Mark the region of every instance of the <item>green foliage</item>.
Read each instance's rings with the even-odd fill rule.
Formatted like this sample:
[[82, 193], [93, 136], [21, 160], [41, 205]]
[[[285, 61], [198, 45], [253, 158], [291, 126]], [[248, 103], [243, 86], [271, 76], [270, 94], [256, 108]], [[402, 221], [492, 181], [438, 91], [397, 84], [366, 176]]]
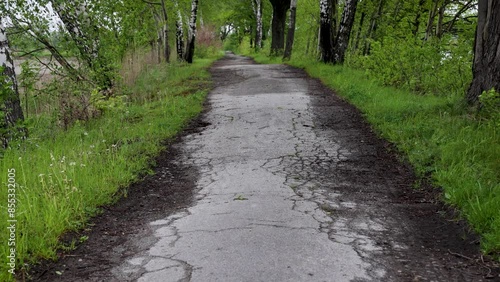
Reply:
[[485, 91], [479, 96], [479, 100], [481, 104], [480, 114], [487, 119], [492, 120], [496, 125], [500, 127], [500, 93], [494, 89], [488, 90], [490, 91]]
[[[385, 85], [400, 87], [422, 94], [433, 94], [446, 96], [453, 95], [463, 95], [471, 81], [472, 77], [471, 64], [472, 58], [470, 51], [472, 47], [469, 42], [457, 43], [455, 39], [450, 38], [439, 41], [433, 40], [423, 43], [418, 39], [412, 37], [402, 40], [390, 37], [384, 39], [383, 43], [374, 40], [371, 45], [371, 54], [367, 56], [350, 56], [349, 65], [358, 68], [364, 69], [370, 77], [379, 81]], [[448, 41], [448, 45], [444, 45], [443, 41]]]
[[[132, 103], [111, 106], [111, 101], [98, 99], [107, 109], [99, 118], [90, 120], [86, 123], [76, 122], [65, 131], [55, 130], [48, 132], [48, 123], [40, 122], [32, 126], [30, 137], [20, 146], [14, 146], [5, 151], [0, 167], [0, 181], [4, 186], [7, 181], [7, 169], [16, 168], [17, 193], [18, 205], [16, 212], [18, 223], [16, 246], [18, 272], [27, 269], [40, 258], [56, 259], [56, 249], [72, 248], [69, 246], [63, 246], [57, 241], [64, 232], [82, 229], [89, 217], [98, 213], [100, 206], [110, 204], [126, 192], [125, 188], [141, 174], [146, 173], [152, 164], [152, 157], [163, 149], [162, 141], [175, 135], [188, 121], [202, 110], [203, 101], [210, 83], [206, 69], [215, 58], [194, 61], [193, 65], [160, 65], [142, 73], [138, 81], [143, 81], [131, 87], [130, 95], [146, 92], [158, 94], [142, 104]], [[0, 267], [0, 281], [9, 281], [13, 278], [6, 271], [7, 265], [3, 263]], [[7, 212], [1, 212], [0, 217], [0, 227], [6, 230]], [[5, 258], [8, 253], [7, 245], [3, 243], [0, 247], [0, 255]], [[7, 193], [0, 193], [0, 202], [7, 203]], [[0, 242], [6, 242], [7, 232], [0, 232]], [[186, 92], [177, 85], [190, 86], [190, 92]], [[75, 85], [70, 92], [74, 92], [79, 85]], [[3, 203], [0, 207], [4, 211], [6, 207]], [[118, 106], [122, 110], [115, 110]], [[95, 90], [94, 95], [99, 96]]]
[[91, 93], [90, 100], [90, 104], [102, 113], [115, 110], [118, 111], [123, 111], [126, 106], [125, 102], [126, 98], [125, 96], [106, 96], [101, 92], [94, 88]]

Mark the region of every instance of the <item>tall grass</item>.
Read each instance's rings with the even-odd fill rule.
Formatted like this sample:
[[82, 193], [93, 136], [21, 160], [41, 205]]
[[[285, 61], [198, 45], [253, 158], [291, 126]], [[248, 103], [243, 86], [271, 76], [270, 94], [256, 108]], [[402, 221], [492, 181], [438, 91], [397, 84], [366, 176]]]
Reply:
[[[1, 164], [0, 182], [6, 187], [8, 180], [8, 169], [15, 169], [17, 207], [16, 214], [17, 225], [15, 247], [17, 272], [23, 271], [40, 258], [55, 258], [57, 249], [62, 247], [57, 239], [65, 232], [82, 228], [89, 217], [99, 212], [99, 207], [113, 202], [126, 192], [126, 187], [142, 173], [146, 173], [152, 164], [153, 156], [162, 150], [161, 142], [179, 132], [187, 122], [201, 111], [203, 102], [210, 84], [210, 77], [206, 69], [215, 58], [199, 59], [192, 65], [182, 64], [158, 65], [137, 76], [136, 83], [125, 89], [126, 101], [119, 105], [110, 105], [99, 118], [84, 122], [77, 122], [66, 131], [55, 130], [49, 135], [44, 123], [39, 123], [32, 128], [29, 139], [21, 144], [13, 145], [4, 152]], [[14, 279], [9, 273], [6, 258], [10, 252], [7, 242], [9, 235], [7, 228], [7, 192], [3, 188], [0, 197], [0, 206], [2, 210], [0, 214], [0, 256], [2, 260], [0, 267], [0, 281], [9, 281]]]
[[[290, 61], [291, 65], [305, 69], [313, 77], [319, 78], [325, 84], [358, 108], [381, 136], [395, 144], [413, 166], [420, 178], [430, 176], [435, 185], [443, 188], [442, 200], [457, 208], [463, 217], [467, 219], [475, 231], [482, 236], [481, 245], [485, 253], [500, 257], [500, 122], [495, 117], [487, 119], [469, 111], [463, 104], [463, 95], [457, 92], [446, 95], [417, 95], [407, 90], [381, 86], [378, 81], [367, 79], [364, 71], [354, 70], [347, 67], [327, 65], [310, 60], [299, 59]], [[247, 53], [257, 61], [263, 63], [276, 63], [281, 59], [270, 59], [264, 54]]]

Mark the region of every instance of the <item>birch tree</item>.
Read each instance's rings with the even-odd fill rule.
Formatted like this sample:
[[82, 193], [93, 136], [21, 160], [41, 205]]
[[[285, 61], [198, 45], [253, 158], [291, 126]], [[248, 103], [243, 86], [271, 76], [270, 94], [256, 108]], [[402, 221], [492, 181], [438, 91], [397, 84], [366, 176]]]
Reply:
[[255, 44], [255, 49], [258, 50], [262, 48], [263, 31], [262, 16], [262, 12], [263, 7], [262, 4], [262, 0], [251, 0], [254, 13], [256, 19], [256, 23]]
[[183, 57], [184, 51], [184, 36], [183, 23], [183, 19], [182, 14], [178, 6], [178, 2], [176, 0], [175, 5], [175, 7], [177, 11], [176, 30], [176, 47], [177, 57], [179, 61], [183, 61], [184, 59], [184, 55]]
[[99, 27], [97, 25], [97, 21], [90, 16], [88, 3], [84, 1], [74, 1], [68, 2], [60, 0], [50, 0], [51, 4], [63, 23], [78, 49], [81, 56], [87, 65], [94, 73], [94, 78], [101, 89], [107, 89], [111, 88], [113, 84], [110, 65], [100, 53]]
[[334, 49], [334, 64], [342, 64], [344, 61], [346, 51], [348, 47], [350, 36], [354, 23], [355, 16], [358, 0], [346, 0], [346, 1], [342, 15], [341, 21], [339, 25], [339, 30], [336, 37]]
[[295, 32], [296, 20], [296, 14], [297, 0], [291, 0], [290, 8], [290, 12], [289, 25], [287, 36], [285, 49], [283, 58], [284, 60], [288, 60], [291, 58]]
[[24, 118], [20, 102], [18, 87], [13, 60], [9, 48], [9, 43], [7, 37], [6, 30], [3, 24], [3, 19], [0, 15], [0, 78], [2, 81], [0, 91], [0, 102], [1, 100], [0, 108], [3, 118], [3, 120], [0, 126], [1, 131], [0, 140], [4, 148], [7, 147], [9, 142], [20, 131], [24, 137], [26, 131], [24, 128], [16, 129], [17, 122], [25, 120]]
[[[64, 74], [58, 70], [57, 72], [54, 66], [45, 65], [51, 70], [62, 76], [68, 76], [75, 80], [84, 80], [85, 78], [81, 71], [72, 66], [59, 49], [50, 40], [49, 28], [50, 22], [48, 19], [58, 16], [49, 11], [46, 6], [48, 1], [44, 0], [40, 0], [36, 2], [29, 2], [29, 0], [10, 0], [0, 3], [0, 13], [9, 17], [10, 23], [17, 33], [22, 33], [32, 38], [36, 45], [46, 49], [51, 53], [52, 57], [63, 69]], [[23, 50], [28, 53], [34, 50]]]
[[331, 1], [327, 0], [320, 0], [320, 18], [319, 41], [318, 43], [320, 51], [320, 60], [326, 63], [333, 62], [333, 42], [332, 33], [333, 35], [332, 28], [332, 8]]
[[197, 13], [198, 9], [198, 0], [192, 0], [191, 11], [191, 15], [189, 23], [188, 38], [187, 44], [186, 48], [185, 59], [188, 63], [192, 63], [193, 61], [194, 52], [195, 48], [196, 30]]
[[163, 34], [163, 55], [166, 62], [169, 63], [170, 61], [170, 55], [169, 36], [168, 19], [168, 15], [166, 7], [165, 0], [161, 0], [161, 6], [163, 18], [163, 26], [162, 30]]

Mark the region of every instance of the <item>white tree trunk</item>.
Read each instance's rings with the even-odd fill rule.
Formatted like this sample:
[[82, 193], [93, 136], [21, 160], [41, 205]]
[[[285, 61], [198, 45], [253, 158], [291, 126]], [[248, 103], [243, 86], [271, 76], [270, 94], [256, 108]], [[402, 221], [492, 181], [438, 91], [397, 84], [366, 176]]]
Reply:
[[256, 29], [256, 40], [255, 45], [258, 49], [262, 48], [263, 29], [262, 18], [262, 0], [255, 0], [256, 4], [256, 24], [257, 22]]
[[340, 24], [335, 43], [334, 52], [334, 64], [342, 64], [344, 61], [346, 51], [348, 47], [351, 32], [354, 22], [355, 16], [358, 0], [346, 0]]
[[191, 18], [190, 16], [188, 35], [188, 40], [186, 48], [186, 52], [185, 59], [188, 63], [192, 63], [193, 59], [195, 46], [196, 32], [197, 10], [198, 12], [198, 0], [192, 0], [191, 13]]
[[6, 82], [12, 92], [18, 92], [17, 85], [17, 81], [15, 73], [15, 68], [12, 57], [11, 58], [10, 52], [9, 45], [6, 32], [2, 22], [0, 22], [0, 66], [3, 70], [3, 74], [5, 77]]
[[180, 10], [178, 7], [178, 3], [176, 0], [175, 4], [177, 12], [176, 31], [176, 43], [177, 57], [179, 61], [185, 60], [184, 59], [184, 37], [183, 22], [183, 18]]
[[[10, 140], [15, 136], [16, 130], [12, 129], [18, 121], [22, 121], [24, 118], [21, 107], [19, 98], [18, 87], [13, 60], [10, 53], [6, 30], [3, 24], [2, 18], [0, 16], [0, 64], [1, 72], [0, 74], [2, 85], [8, 85], [9, 87], [4, 89], [0, 89], [1, 92], [0, 109], [3, 113], [4, 119], [0, 124], [0, 128], [7, 129], [7, 130], [4, 134], [0, 135], [0, 141], [4, 147], [7, 147]], [[23, 127], [19, 132], [24, 133], [22, 137], [24, 137], [26, 132]]]

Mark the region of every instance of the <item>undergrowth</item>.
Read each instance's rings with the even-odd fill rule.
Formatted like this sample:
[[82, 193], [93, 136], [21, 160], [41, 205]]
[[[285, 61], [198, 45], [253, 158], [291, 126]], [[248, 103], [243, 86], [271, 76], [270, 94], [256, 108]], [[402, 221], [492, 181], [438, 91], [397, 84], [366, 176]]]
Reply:
[[[471, 112], [463, 103], [463, 93], [458, 91], [447, 95], [418, 95], [407, 90], [381, 86], [378, 81], [368, 79], [365, 72], [341, 66], [326, 65], [312, 60], [292, 59], [288, 64], [305, 69], [312, 77], [319, 78], [325, 84], [358, 108], [381, 136], [396, 145], [413, 166], [417, 175], [422, 178], [430, 176], [435, 185], [443, 188], [442, 200], [458, 209], [462, 215], [482, 238], [481, 245], [484, 253], [494, 255], [498, 260], [500, 253], [500, 126], [498, 111], [485, 117], [482, 113]], [[260, 63], [281, 63], [281, 58], [269, 59], [266, 54], [246, 52]]]
[[7, 246], [9, 235], [8, 229], [7, 192], [0, 193], [0, 206], [2, 210], [0, 214], [0, 255], [3, 259], [0, 265], [0, 281], [9, 281], [14, 279], [8, 272], [9, 266], [5, 262], [11, 251], [15, 247], [16, 263], [16, 274], [27, 271], [29, 266], [40, 259], [55, 259], [57, 250], [61, 248], [69, 248], [73, 246], [62, 246], [58, 239], [66, 232], [82, 229], [90, 217], [99, 213], [101, 206], [110, 204], [127, 194], [126, 188], [132, 182], [138, 180], [138, 176], [149, 171], [155, 156], [162, 148], [162, 141], [172, 137], [182, 129], [190, 119], [196, 116], [202, 109], [203, 102], [210, 85], [210, 77], [206, 69], [216, 58], [197, 59], [193, 65], [181, 64], [157, 65], [139, 75], [135, 84], [125, 90], [119, 101], [97, 101], [96, 105], [103, 107], [101, 116], [84, 122], [76, 121], [67, 130], [55, 129], [47, 135], [47, 124], [42, 117], [30, 130], [30, 138], [21, 144], [12, 144], [2, 155], [0, 180], [3, 186], [9, 181], [7, 172], [15, 170], [15, 176], [11, 175], [17, 183], [15, 191], [16, 201], [15, 217], [16, 223], [15, 246]]

